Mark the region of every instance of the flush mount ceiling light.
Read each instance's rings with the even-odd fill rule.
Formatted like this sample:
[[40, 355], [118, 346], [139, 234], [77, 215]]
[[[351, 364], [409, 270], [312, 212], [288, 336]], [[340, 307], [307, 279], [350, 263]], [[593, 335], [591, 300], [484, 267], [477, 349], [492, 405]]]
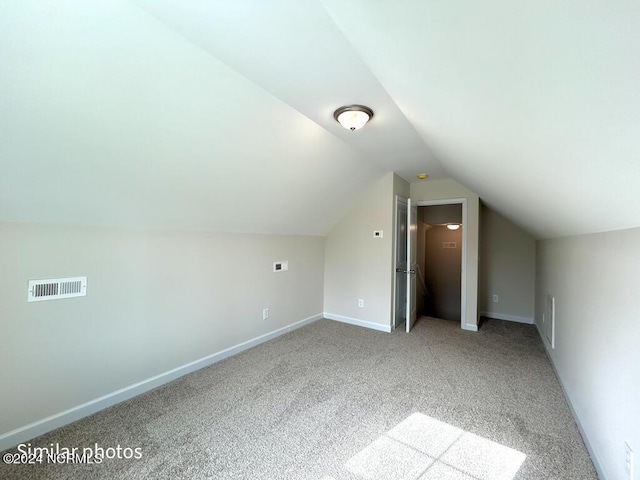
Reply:
[[337, 109], [334, 113], [334, 118], [345, 128], [352, 131], [362, 128], [373, 116], [373, 111], [368, 107], [360, 105], [352, 105], [348, 106], [344, 106]]
[[447, 224], [447, 228], [451, 230], [458, 230], [460, 228], [460, 224]]

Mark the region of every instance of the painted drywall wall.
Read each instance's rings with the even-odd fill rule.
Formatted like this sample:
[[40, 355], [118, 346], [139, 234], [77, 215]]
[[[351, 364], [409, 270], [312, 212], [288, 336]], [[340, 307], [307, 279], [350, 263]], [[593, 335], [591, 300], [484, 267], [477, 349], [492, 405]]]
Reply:
[[421, 201], [466, 198], [467, 202], [467, 220], [465, 226], [467, 230], [467, 251], [465, 268], [466, 272], [466, 316], [463, 322], [463, 328], [476, 331], [478, 322], [478, 267], [479, 245], [479, 214], [480, 204], [478, 195], [459, 183], [451, 179], [431, 180], [410, 184], [410, 195], [413, 201]]
[[[538, 329], [543, 331], [542, 314], [545, 310], [547, 294], [555, 297], [556, 312], [554, 349], [543, 339], [602, 479], [626, 479], [624, 441], [636, 452], [640, 452], [640, 309], [640, 228], [627, 230], [539, 241], [537, 245], [536, 301], [535, 316]], [[640, 472], [637, 468], [634, 480], [640, 480]]]
[[410, 184], [405, 180], [396, 174], [394, 172], [393, 177], [393, 196], [398, 195], [407, 199], [410, 195]]
[[[409, 185], [390, 171], [374, 183], [356, 205], [325, 238], [324, 312], [327, 317], [389, 332], [391, 326], [393, 299], [393, 259], [394, 193], [398, 192], [406, 194]], [[374, 238], [373, 234], [374, 230], [383, 230], [383, 238]], [[358, 307], [358, 299], [364, 300], [364, 307]]]
[[[19, 224], [0, 224], [0, 412], [0, 435], [79, 405], [322, 312], [323, 297], [324, 237], [156, 232], [105, 228], [40, 226]], [[89, 277], [87, 297], [27, 303], [27, 281], [31, 280], [82, 275]], [[273, 273], [273, 261], [289, 260], [289, 271]], [[268, 320], [262, 320], [262, 310], [265, 306], [271, 311]]]
[[425, 280], [426, 232], [432, 227], [424, 222], [422, 218], [423, 216], [421, 211], [424, 208], [419, 208], [418, 211], [417, 234], [417, 252], [418, 274], [422, 276], [417, 281], [417, 306], [419, 315], [432, 315], [433, 313], [430, 302], [425, 302], [428, 291], [425, 287], [420, 279]]
[[[535, 256], [536, 247], [535, 239], [529, 234], [483, 205], [481, 209], [480, 248], [480, 295], [479, 302], [481, 314], [493, 318], [529, 323], [534, 322]], [[492, 295], [498, 295], [498, 302], [493, 302]]]
[[419, 215], [424, 223], [433, 224], [458, 223], [462, 223], [462, 209], [461, 204], [447, 204], [443, 205], [434, 205], [427, 207], [421, 207], [419, 210]]

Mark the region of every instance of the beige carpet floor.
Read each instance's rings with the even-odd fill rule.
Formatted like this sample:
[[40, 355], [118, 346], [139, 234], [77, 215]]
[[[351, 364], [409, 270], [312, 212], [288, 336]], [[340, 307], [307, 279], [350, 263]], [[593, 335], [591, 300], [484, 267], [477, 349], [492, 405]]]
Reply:
[[487, 319], [477, 333], [462, 331], [455, 322], [422, 317], [410, 334], [399, 332], [386, 334], [324, 319], [31, 441], [32, 447], [56, 443], [66, 447], [100, 446], [142, 449], [140, 459], [104, 459], [101, 464], [70, 464], [0, 465], [0, 478], [23, 479], [157, 479], [348, 480], [456, 480], [593, 479], [597, 476], [534, 326]]

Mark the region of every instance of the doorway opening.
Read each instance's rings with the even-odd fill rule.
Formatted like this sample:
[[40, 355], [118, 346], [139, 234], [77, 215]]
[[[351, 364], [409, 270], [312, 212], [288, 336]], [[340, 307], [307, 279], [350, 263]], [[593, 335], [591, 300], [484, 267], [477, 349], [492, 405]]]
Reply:
[[461, 264], [459, 272], [460, 280], [460, 326], [464, 330], [467, 323], [467, 264], [468, 236], [467, 219], [468, 215], [467, 198], [453, 198], [451, 199], [443, 199], [423, 201], [417, 202], [418, 207], [424, 207], [446, 205], [460, 205], [462, 209], [462, 219], [460, 223], [461, 239], [461, 248], [459, 249], [461, 254]]
[[[459, 198], [432, 200], [414, 202], [396, 195], [396, 203], [394, 213], [394, 268], [392, 324], [392, 330], [405, 323], [407, 333], [411, 330], [418, 312], [418, 298], [422, 297], [421, 312], [426, 308], [433, 308], [433, 314], [460, 321], [461, 328], [465, 329], [467, 317], [467, 277], [466, 273], [468, 241], [467, 220], [467, 198]], [[459, 287], [453, 295], [447, 287], [445, 295], [449, 301], [439, 307], [444, 313], [438, 313], [437, 305], [427, 306], [426, 302], [434, 299], [425, 298], [425, 294], [431, 295], [424, 273], [428, 270], [426, 259], [426, 247], [420, 248], [418, 244], [418, 237], [424, 237], [426, 243], [428, 235], [418, 235], [418, 207], [454, 205], [458, 210], [457, 216], [439, 221], [444, 226], [448, 224], [458, 224], [459, 240], [438, 241], [442, 250], [446, 249], [459, 251], [459, 259], [448, 273], [452, 284]], [[436, 221], [430, 220], [432, 224], [429, 229], [435, 227]], [[460, 308], [451, 304], [457, 300]], [[418, 259], [418, 251], [423, 258]], [[439, 289], [432, 287], [435, 293]], [[435, 240], [438, 235], [431, 235]], [[418, 292], [419, 287], [423, 293]], [[425, 225], [423, 231], [427, 230]]]
[[460, 322], [462, 318], [461, 303], [462, 273], [462, 236], [464, 228], [462, 224], [462, 204], [446, 204], [440, 205], [422, 206], [418, 208], [417, 245], [418, 275], [420, 279], [417, 298], [418, 310], [422, 315]]

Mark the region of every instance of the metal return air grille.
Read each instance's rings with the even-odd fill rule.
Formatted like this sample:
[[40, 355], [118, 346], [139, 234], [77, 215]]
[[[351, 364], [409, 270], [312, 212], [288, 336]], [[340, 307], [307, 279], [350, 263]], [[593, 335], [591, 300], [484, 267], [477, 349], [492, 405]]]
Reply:
[[28, 288], [28, 302], [59, 299], [83, 296], [86, 296], [87, 281], [87, 277], [76, 277], [72, 278], [37, 280], [29, 281]]

